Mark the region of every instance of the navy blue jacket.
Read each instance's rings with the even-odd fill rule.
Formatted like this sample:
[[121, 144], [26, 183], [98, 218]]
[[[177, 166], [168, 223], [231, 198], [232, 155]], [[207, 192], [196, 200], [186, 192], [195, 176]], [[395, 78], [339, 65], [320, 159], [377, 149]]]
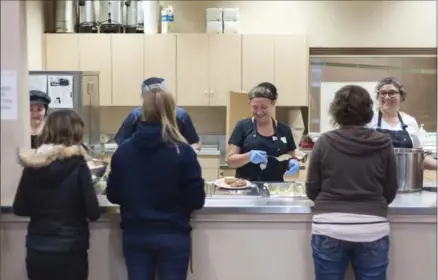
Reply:
[[202, 178], [201, 169], [195, 152], [188, 144], [182, 143], [178, 144], [179, 153], [175, 146], [164, 142], [162, 135], [162, 126], [158, 123], [141, 122], [133, 136], [118, 147], [111, 160], [111, 170], [107, 183], [107, 197], [110, 202], [120, 205], [120, 210], [123, 229], [134, 229], [143, 230], [147, 232], [151, 230], [170, 231], [190, 231], [190, 216], [192, 211], [202, 208], [205, 201], [204, 182]]
[[[142, 112], [141, 106], [131, 111], [129, 115], [126, 118], [116, 134], [114, 138], [115, 142], [119, 145], [131, 137], [136, 130], [140, 120]], [[200, 140], [192, 121], [190, 117], [187, 112], [183, 109], [178, 107], [176, 111], [176, 116], [178, 127], [181, 133], [185, 138], [187, 142], [191, 145], [199, 142]]]

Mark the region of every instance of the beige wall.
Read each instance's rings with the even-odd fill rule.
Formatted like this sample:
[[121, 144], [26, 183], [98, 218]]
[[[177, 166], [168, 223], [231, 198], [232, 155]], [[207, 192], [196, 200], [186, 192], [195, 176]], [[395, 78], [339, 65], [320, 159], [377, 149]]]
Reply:
[[30, 146], [29, 113], [29, 98], [27, 82], [28, 77], [27, 56], [26, 28], [25, 15], [25, 3], [21, 1], [1, 1], [1, 71], [13, 71], [17, 73], [18, 99], [18, 120], [1, 120], [1, 127], [1, 205], [11, 205], [21, 173], [21, 168], [18, 164], [16, 155], [18, 147]]
[[238, 7], [240, 11], [240, 33], [276, 34], [289, 33], [308, 34], [310, 47], [436, 47], [436, 1], [159, 1], [163, 4], [172, 4], [175, 10], [176, 31], [182, 33], [205, 32], [206, 22], [205, 9], [209, 7]]
[[29, 70], [44, 70], [44, 65], [43, 63], [44, 59], [43, 55], [44, 53], [43, 49], [44, 47], [43, 39], [44, 27], [44, 6], [42, 1], [26, 0], [26, 13], [27, 31], [28, 53], [28, 66]]

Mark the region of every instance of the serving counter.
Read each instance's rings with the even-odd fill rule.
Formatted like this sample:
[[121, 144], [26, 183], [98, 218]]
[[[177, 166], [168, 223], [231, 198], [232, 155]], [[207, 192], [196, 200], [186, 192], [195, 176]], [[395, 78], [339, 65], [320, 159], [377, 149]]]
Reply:
[[[310, 244], [312, 202], [304, 199], [289, 199], [259, 196], [248, 197], [234, 196], [226, 197], [214, 194], [206, 199], [205, 207], [193, 215], [193, 260], [194, 274], [189, 273], [188, 280], [264, 280], [268, 279], [283, 280], [314, 280]], [[436, 192], [424, 192], [398, 195], [389, 208], [389, 219], [391, 223], [391, 244], [389, 275], [388, 280], [427, 280], [436, 279], [437, 248], [436, 239]], [[104, 196], [99, 196], [103, 213], [102, 218], [91, 226], [90, 271], [90, 280], [120, 280], [127, 279], [121, 245], [121, 234], [119, 223], [118, 207], [109, 203]], [[1, 240], [1, 280], [25, 280], [25, 240], [27, 219], [13, 216], [10, 207], [2, 207]], [[350, 271], [346, 279], [354, 279]]]

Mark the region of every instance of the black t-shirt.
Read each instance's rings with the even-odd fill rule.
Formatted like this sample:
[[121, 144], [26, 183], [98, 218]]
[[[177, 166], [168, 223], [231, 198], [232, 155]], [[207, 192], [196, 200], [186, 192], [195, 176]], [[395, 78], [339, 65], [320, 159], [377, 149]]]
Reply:
[[[274, 157], [294, 151], [296, 148], [290, 127], [284, 123], [274, 121], [275, 134], [271, 136], [264, 136], [259, 134], [256, 129], [256, 123], [251, 118], [241, 120], [237, 123], [229, 139], [228, 143], [236, 146], [240, 148], [242, 154], [254, 150], [262, 150], [267, 152], [267, 154]], [[246, 179], [252, 181], [259, 181], [282, 182], [284, 174], [287, 170], [289, 161], [279, 162], [272, 158], [268, 158], [268, 164], [265, 170], [261, 170], [259, 165], [249, 163], [241, 167], [236, 169], [236, 177]]]

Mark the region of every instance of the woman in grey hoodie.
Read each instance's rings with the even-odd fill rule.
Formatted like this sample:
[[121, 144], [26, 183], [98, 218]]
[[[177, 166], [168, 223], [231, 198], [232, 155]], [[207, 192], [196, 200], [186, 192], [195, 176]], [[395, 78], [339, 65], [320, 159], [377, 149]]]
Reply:
[[333, 120], [339, 128], [323, 134], [315, 144], [309, 164], [306, 185], [307, 196], [315, 203], [312, 230], [312, 248], [316, 280], [343, 279], [349, 262], [351, 262], [357, 279], [385, 280], [388, 263], [389, 239], [389, 224], [387, 218], [388, 205], [392, 202], [398, 190], [395, 157], [389, 136], [365, 127], [373, 117], [373, 102], [368, 92], [360, 86], [350, 85], [342, 88], [336, 93], [329, 110]]

